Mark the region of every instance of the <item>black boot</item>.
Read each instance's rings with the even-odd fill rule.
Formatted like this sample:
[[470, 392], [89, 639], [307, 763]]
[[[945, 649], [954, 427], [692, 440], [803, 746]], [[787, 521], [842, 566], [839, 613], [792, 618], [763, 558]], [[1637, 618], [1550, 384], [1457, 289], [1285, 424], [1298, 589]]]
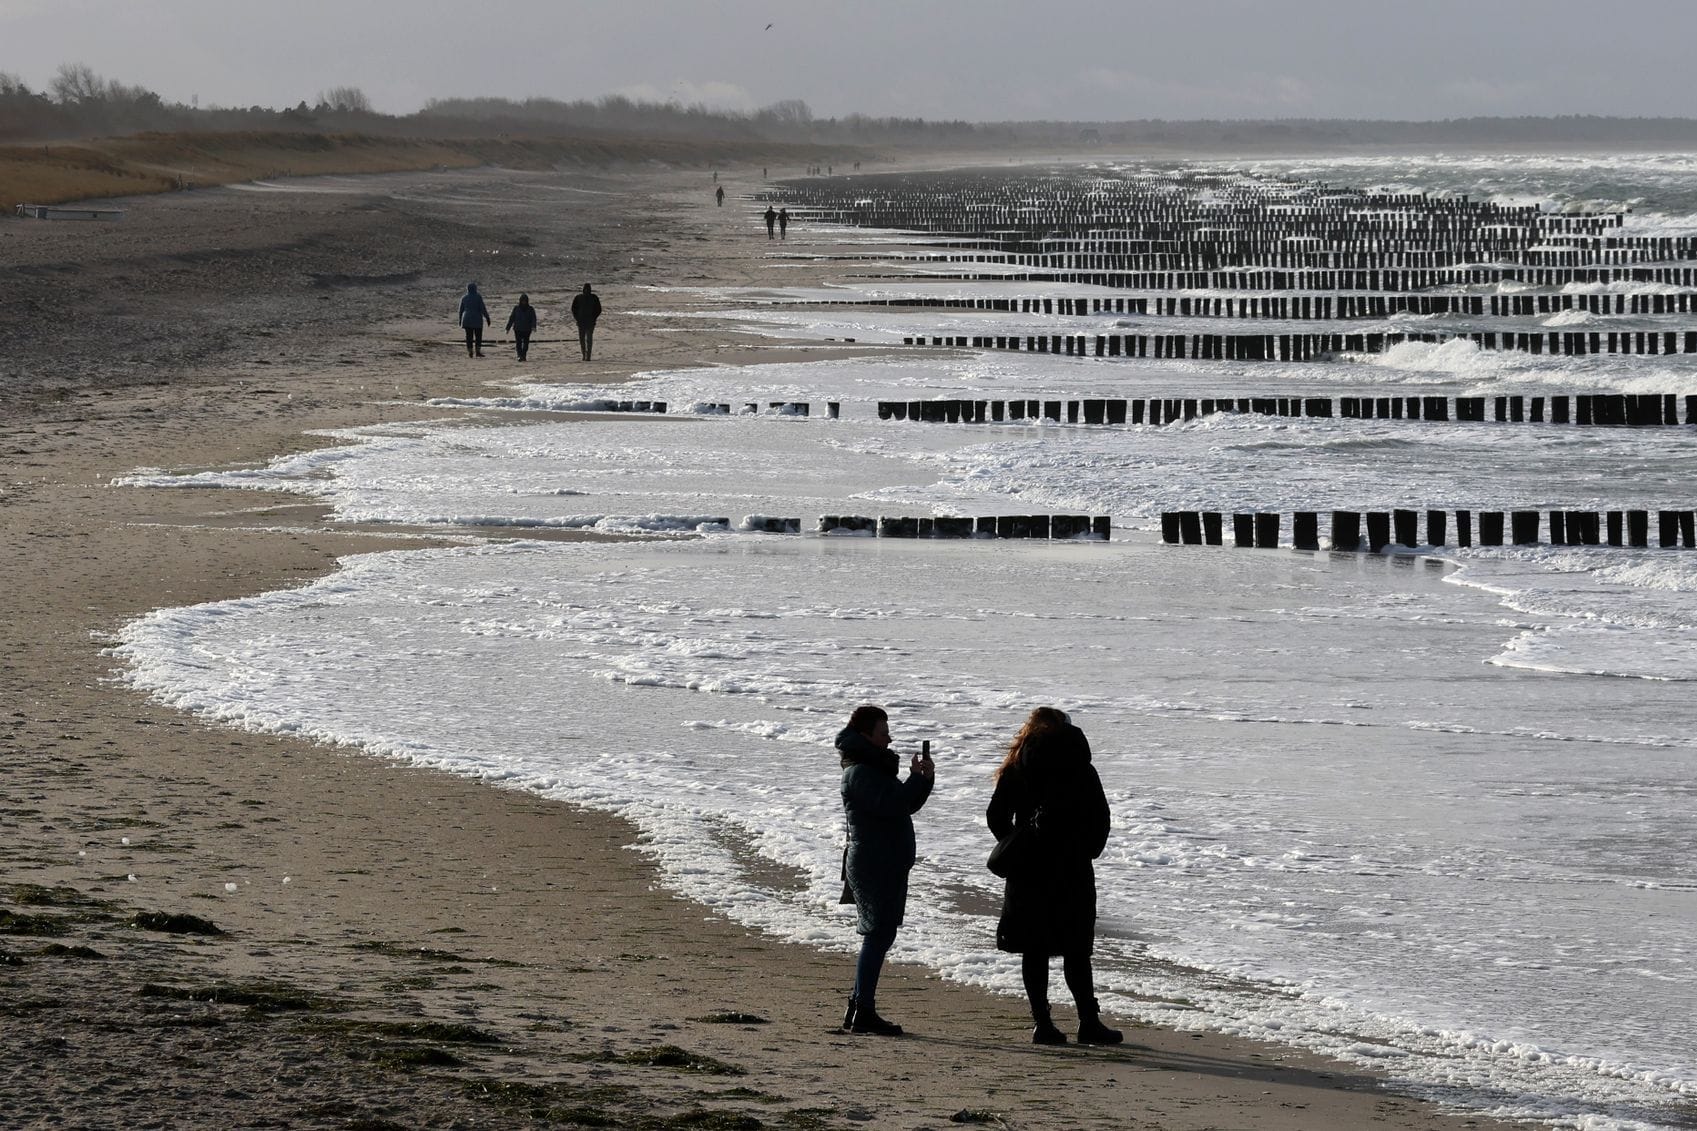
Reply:
[[1117, 1045], [1122, 1043], [1124, 1038], [1121, 1031], [1107, 1027], [1100, 1021], [1098, 1004], [1093, 1000], [1079, 1003], [1080, 1025], [1077, 1038], [1080, 1044], [1099, 1045]]
[[1031, 1042], [1040, 1045], [1063, 1045], [1067, 1043], [1067, 1036], [1053, 1024], [1048, 1006], [1044, 1005], [1040, 1007], [1034, 1004], [1032, 1010], [1035, 1026]]
[[886, 1036], [903, 1036], [903, 1027], [878, 1016], [873, 1002], [857, 1004], [849, 1028], [852, 1033]]
[[855, 997], [851, 995], [849, 999], [842, 1023], [841, 1028], [846, 1031], [851, 1030], [855, 1020], [857, 1012], [857, 1002]]

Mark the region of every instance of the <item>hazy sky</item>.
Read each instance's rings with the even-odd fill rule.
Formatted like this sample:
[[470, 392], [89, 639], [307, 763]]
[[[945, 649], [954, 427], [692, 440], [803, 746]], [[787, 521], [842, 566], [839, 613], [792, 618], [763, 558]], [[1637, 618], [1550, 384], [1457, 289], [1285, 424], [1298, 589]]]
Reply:
[[799, 97], [820, 117], [852, 113], [980, 120], [1247, 117], [1443, 118], [1482, 115], [1598, 114], [1697, 117], [1697, 0], [1019, 0], [836, 0], [830, 3], [760, 0], [0, 0], [0, 68], [43, 90], [61, 62], [84, 62], [106, 77], [149, 87], [171, 101], [282, 107], [334, 86], [358, 85], [381, 111], [408, 113], [433, 97], [480, 95], [593, 98], [612, 93], [744, 110]]

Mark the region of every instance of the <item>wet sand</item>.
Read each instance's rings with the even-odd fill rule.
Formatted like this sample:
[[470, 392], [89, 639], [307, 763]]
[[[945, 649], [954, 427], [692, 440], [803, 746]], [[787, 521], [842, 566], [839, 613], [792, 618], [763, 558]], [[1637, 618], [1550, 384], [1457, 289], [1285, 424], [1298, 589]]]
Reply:
[[942, 1128], [1319, 1128], [1488, 1126], [1385, 1091], [1374, 1077], [1288, 1048], [1133, 1026], [1123, 1049], [1034, 1049], [1021, 1001], [947, 984], [915, 967], [892, 968], [879, 1003], [911, 1033], [897, 1041], [837, 1033], [852, 959], [764, 939], [660, 890], [629, 826], [613, 817], [301, 741], [205, 726], [125, 688], [105, 647], [122, 621], [156, 607], [230, 598], [303, 582], [329, 571], [339, 555], [441, 543], [432, 531], [335, 529], [298, 498], [245, 492], [114, 489], [108, 481], [140, 465], [187, 469], [254, 461], [322, 442], [307, 430], [453, 415], [425, 397], [476, 395], [522, 371], [499, 345], [475, 362], [454, 341], [451, 310], [467, 278], [480, 279], [499, 323], [520, 288], [544, 311], [540, 339], [556, 338], [571, 291], [592, 280], [608, 305], [590, 365], [566, 342], [533, 346], [530, 380], [606, 380], [643, 369], [748, 359], [764, 349], [694, 320], [626, 316], [669, 301], [636, 286], [757, 283], [766, 240], [734, 174], [718, 210], [705, 174], [542, 175], [487, 171], [303, 181], [287, 193], [224, 189], [136, 200], [123, 226], [0, 222], [0, 253], [28, 282], [0, 301], [0, 774], [0, 1112], [14, 1126]]

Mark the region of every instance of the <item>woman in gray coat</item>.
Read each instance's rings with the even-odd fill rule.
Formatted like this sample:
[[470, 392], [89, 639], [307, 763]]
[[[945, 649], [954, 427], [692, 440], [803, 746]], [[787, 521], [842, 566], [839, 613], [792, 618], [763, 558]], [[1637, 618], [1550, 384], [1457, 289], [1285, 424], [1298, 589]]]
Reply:
[[835, 744], [840, 753], [843, 770], [841, 792], [849, 831], [844, 874], [858, 912], [858, 930], [863, 940], [843, 1027], [859, 1034], [902, 1035], [901, 1027], [880, 1017], [876, 1009], [876, 991], [882, 965], [904, 916], [909, 873], [917, 857], [912, 815], [923, 806], [933, 788], [934, 766], [927, 753], [913, 756], [907, 780], [899, 780], [899, 759], [889, 748], [891, 742], [886, 711], [876, 706], [857, 707]]

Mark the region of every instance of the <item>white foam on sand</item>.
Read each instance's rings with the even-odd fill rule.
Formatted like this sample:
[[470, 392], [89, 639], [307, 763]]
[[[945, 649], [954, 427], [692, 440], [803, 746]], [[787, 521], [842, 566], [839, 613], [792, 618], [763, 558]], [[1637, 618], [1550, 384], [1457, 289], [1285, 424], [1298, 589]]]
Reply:
[[[122, 634], [134, 681], [170, 704], [231, 724], [313, 737], [619, 812], [637, 822], [670, 887], [779, 937], [847, 949], [853, 928], [834, 903], [840, 831], [831, 735], [858, 701], [888, 701], [902, 745], [931, 738], [943, 786], [919, 819], [923, 857], [898, 953], [960, 979], [1015, 992], [1017, 966], [992, 950], [982, 810], [1001, 745], [1031, 704], [1058, 703], [1090, 733], [1116, 813], [1115, 835], [1099, 869], [1103, 934], [1098, 976], [1116, 1013], [1286, 1040], [1374, 1062], [1454, 1100], [1460, 1085], [1527, 1097], [1509, 1108], [1525, 1114], [1644, 1110], [1697, 1084], [1693, 1053], [1678, 1041], [1692, 977], [1681, 913], [1697, 896], [1680, 869], [1694, 845], [1678, 789], [1697, 743], [1679, 727], [1685, 699], [1650, 684], [1627, 731], [1608, 726], [1614, 690], [1482, 665], [1506, 633], [1493, 596], [1443, 583], [1444, 570], [1380, 559], [1177, 550], [1143, 542], [1068, 546], [730, 537], [670, 545], [538, 544], [367, 556], [302, 589], [148, 616]], [[804, 891], [763, 889], [726, 845], [739, 840], [808, 877]]]

